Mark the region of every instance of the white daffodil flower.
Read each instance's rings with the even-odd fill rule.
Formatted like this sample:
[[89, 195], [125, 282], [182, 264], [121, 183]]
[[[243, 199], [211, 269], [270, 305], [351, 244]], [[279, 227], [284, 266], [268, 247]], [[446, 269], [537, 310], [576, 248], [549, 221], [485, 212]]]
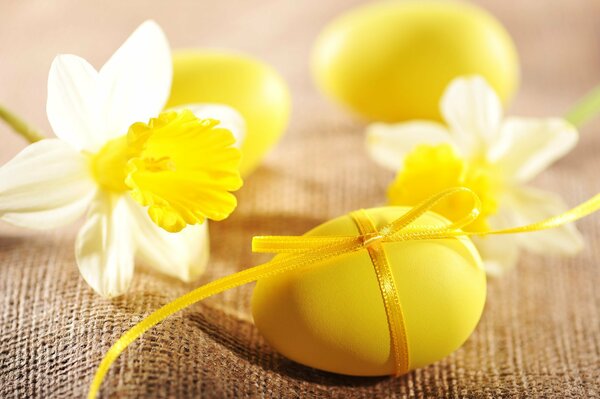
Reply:
[[[374, 123], [367, 128], [367, 145], [369, 153], [376, 162], [399, 173], [387, 192], [391, 205], [412, 205], [445, 188], [456, 186], [468, 186], [480, 196], [483, 205], [481, 217], [467, 229], [478, 231], [488, 228], [500, 229], [537, 221], [561, 213], [568, 208], [558, 195], [527, 186], [528, 182], [574, 147], [578, 139], [578, 131], [565, 120], [557, 118], [544, 119], [510, 118], [503, 119], [503, 110], [499, 98], [482, 77], [464, 77], [452, 80], [442, 97], [440, 107], [446, 125], [432, 121], [415, 121], [393, 124]], [[519, 247], [540, 253], [574, 253], [582, 247], [582, 238], [574, 226], [570, 224], [559, 228], [525, 235], [478, 238], [474, 239], [490, 274], [497, 274], [513, 266], [517, 261]], [[435, 211], [451, 219], [463, 214], [471, 204], [466, 198], [437, 206]]]
[[148, 266], [185, 281], [196, 278], [204, 270], [208, 257], [208, 235], [206, 219], [220, 220], [226, 218], [236, 206], [236, 198], [230, 193], [242, 185], [238, 170], [240, 154], [234, 146], [239, 145], [244, 133], [243, 119], [237, 112], [223, 105], [192, 105], [184, 109], [162, 112], [169, 96], [172, 77], [172, 63], [170, 49], [164, 33], [156, 23], [148, 20], [136, 30], [98, 72], [85, 59], [72, 55], [58, 55], [53, 62], [49, 73], [47, 107], [48, 119], [57, 138], [43, 140], [30, 145], [0, 169], [0, 220], [34, 229], [54, 228], [74, 221], [87, 211], [87, 218], [76, 238], [76, 260], [83, 277], [94, 290], [106, 297], [124, 294], [132, 279], [135, 255]]

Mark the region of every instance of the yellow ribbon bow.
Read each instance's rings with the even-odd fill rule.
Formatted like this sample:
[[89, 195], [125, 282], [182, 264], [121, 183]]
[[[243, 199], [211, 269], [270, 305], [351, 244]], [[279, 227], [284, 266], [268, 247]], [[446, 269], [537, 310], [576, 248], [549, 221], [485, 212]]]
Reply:
[[[95, 398], [111, 365], [128, 346], [146, 331], [173, 314], [206, 298], [236, 287], [265, 278], [314, 264], [352, 252], [364, 249], [368, 251], [375, 269], [387, 316], [396, 374], [402, 374], [408, 370], [408, 355], [402, 313], [391, 268], [382, 247], [382, 243], [400, 241], [441, 239], [462, 236], [479, 236], [530, 232], [554, 228], [579, 219], [595, 211], [600, 209], [600, 194], [562, 214], [528, 225], [507, 229], [476, 232], [467, 232], [460, 229], [474, 221], [479, 216], [481, 204], [476, 194], [468, 188], [456, 187], [438, 193], [411, 209], [396, 220], [379, 229], [375, 227], [364, 211], [351, 212], [351, 216], [359, 228], [360, 234], [356, 236], [262, 236], [254, 237], [252, 243], [254, 252], [267, 252], [280, 254], [267, 263], [241, 271], [206, 284], [176, 299], [157, 310], [122, 335], [108, 351], [102, 360], [96, 372], [88, 394], [89, 399]], [[423, 227], [412, 224], [422, 215], [431, 209], [440, 201], [456, 194], [468, 194], [473, 200], [473, 208], [461, 219], [444, 225]]]

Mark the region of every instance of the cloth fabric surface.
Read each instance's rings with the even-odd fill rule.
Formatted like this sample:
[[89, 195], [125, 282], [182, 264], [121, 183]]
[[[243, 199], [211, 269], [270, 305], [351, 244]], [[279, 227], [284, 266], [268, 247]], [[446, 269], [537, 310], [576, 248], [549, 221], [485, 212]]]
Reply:
[[[141, 1], [98, 3], [58, 1], [0, 3], [0, 102], [18, 111], [50, 133], [44, 114], [45, 78], [54, 53], [71, 52], [91, 59], [97, 67], [144, 18], [153, 17], [164, 27], [173, 47], [215, 46], [241, 49], [271, 62], [289, 82], [295, 106], [288, 132], [238, 194], [239, 207], [227, 221], [210, 224], [212, 257], [206, 274], [198, 281], [188, 285], [155, 273], [138, 264], [130, 293], [110, 301], [96, 296], [80, 277], [74, 258], [74, 237], [77, 226], [49, 232], [30, 232], [1, 225], [0, 234], [0, 398], [56, 398], [84, 396], [101, 357], [122, 333], [160, 306], [203, 283], [267, 260], [269, 256], [251, 254], [250, 245], [252, 235], [298, 235], [333, 217], [355, 210], [384, 204], [386, 188], [393, 176], [368, 159], [364, 146], [364, 123], [319, 96], [311, 81], [308, 65], [310, 46], [323, 24], [353, 3], [339, 0], [296, 2], [168, 2], [147, 4]], [[253, 325], [249, 306], [253, 285], [235, 289], [201, 302], [161, 323], [128, 348], [109, 372], [102, 389], [102, 397], [305, 398], [493, 398], [550, 397], [563, 398], [600, 397], [600, 215], [594, 215], [577, 223], [586, 240], [586, 249], [576, 257], [543, 257], [524, 254], [516, 268], [500, 278], [490, 279], [487, 305], [477, 329], [462, 348], [444, 360], [401, 377], [363, 378], [335, 375], [299, 365], [274, 352]], [[479, 3], [497, 15], [515, 38], [522, 58], [523, 85], [509, 112], [520, 115], [546, 116], [562, 114], [574, 100], [600, 80], [600, 53], [598, 49], [600, 6], [594, 0], [519, 2], [488, 0]], [[578, 148], [535, 181], [537, 186], [561, 193], [572, 206], [600, 191], [600, 122], [585, 126]], [[25, 145], [1, 125], [0, 158], [4, 162]]]

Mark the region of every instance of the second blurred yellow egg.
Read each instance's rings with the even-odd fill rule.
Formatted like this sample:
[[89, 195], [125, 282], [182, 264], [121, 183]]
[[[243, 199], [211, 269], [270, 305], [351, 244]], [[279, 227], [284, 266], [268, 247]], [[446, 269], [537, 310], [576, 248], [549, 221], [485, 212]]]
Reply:
[[196, 103], [215, 103], [227, 105], [234, 108], [243, 116], [246, 126], [246, 135], [241, 148], [242, 153], [241, 174], [245, 177], [256, 168], [266, 153], [278, 140], [287, 126], [290, 112], [290, 95], [286, 83], [274, 69], [255, 59], [236, 53], [217, 51], [186, 50], [173, 53], [174, 67], [172, 89], [167, 108]]
[[344, 14], [327, 25], [317, 40], [313, 53], [312, 67], [318, 86], [329, 96], [367, 119], [388, 122], [393, 122], [411, 119], [440, 119], [438, 104], [445, 87], [455, 76], [477, 74], [486, 78], [505, 102], [512, 96], [518, 84], [519, 74], [518, 59], [514, 44], [505, 29], [493, 16], [476, 6], [452, 1], [403, 1], [394, 0], [379, 2], [359, 7]]

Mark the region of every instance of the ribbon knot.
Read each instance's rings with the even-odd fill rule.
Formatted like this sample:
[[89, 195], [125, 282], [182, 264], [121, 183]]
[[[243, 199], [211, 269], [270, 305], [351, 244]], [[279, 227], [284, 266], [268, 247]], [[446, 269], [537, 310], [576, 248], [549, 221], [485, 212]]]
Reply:
[[363, 235], [362, 237], [363, 243], [363, 247], [366, 248], [370, 247], [376, 243], [380, 242], [384, 239], [384, 235], [374, 233], [376, 234], [371, 234]]

